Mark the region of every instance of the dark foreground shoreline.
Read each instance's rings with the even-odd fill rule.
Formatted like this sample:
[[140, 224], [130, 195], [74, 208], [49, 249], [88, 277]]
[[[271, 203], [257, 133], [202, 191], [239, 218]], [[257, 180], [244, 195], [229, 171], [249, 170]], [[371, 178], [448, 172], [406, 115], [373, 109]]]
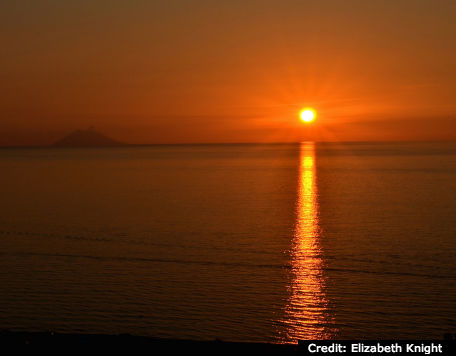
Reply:
[[[157, 354], [200, 355], [285, 355], [337, 353], [342, 351], [334, 350], [315, 351], [316, 343], [322, 347], [332, 347], [347, 348], [342, 352], [353, 353], [347, 352], [354, 343], [359, 348], [355, 352], [359, 354], [378, 354], [378, 352], [363, 350], [362, 347], [375, 347], [379, 344], [383, 347], [400, 344], [403, 351], [393, 351], [393, 353], [403, 354], [409, 344], [419, 349], [412, 351], [424, 354], [434, 354], [434, 352], [426, 352], [425, 347], [429, 348], [435, 344], [440, 349], [438, 353], [443, 355], [456, 353], [456, 334], [446, 334], [442, 340], [361, 340], [322, 340], [318, 341], [306, 340], [299, 341], [299, 344], [281, 344], [242, 342], [228, 342], [217, 340], [203, 341], [176, 339], [156, 338], [126, 334], [115, 335], [97, 334], [58, 333], [52, 332], [23, 332], [4, 330], [0, 332], [0, 354], [57, 354], [61, 355], [70, 354], [76, 355], [95, 354], [146, 354], [153, 355]], [[312, 345], [312, 350], [308, 349]]]
[[211, 354], [215, 355], [224, 354], [237, 355], [235, 354], [268, 355], [276, 354], [285, 355], [298, 355], [298, 345], [288, 344], [251, 343], [235, 342], [226, 342], [217, 340], [211, 341], [197, 341], [174, 339], [153, 338], [126, 334], [116, 335], [92, 334], [74, 334], [47, 332], [26, 332], [0, 331], [0, 354], [10, 353], [21, 354], [93, 354], [132, 354], [139, 353], [156, 354], [157, 352], [169, 354]]

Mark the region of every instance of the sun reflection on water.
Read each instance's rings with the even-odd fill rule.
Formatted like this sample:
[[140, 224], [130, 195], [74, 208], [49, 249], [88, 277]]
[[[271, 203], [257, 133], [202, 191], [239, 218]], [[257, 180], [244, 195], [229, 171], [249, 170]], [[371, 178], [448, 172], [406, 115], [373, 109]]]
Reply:
[[291, 294], [286, 307], [284, 324], [286, 328], [285, 342], [296, 342], [300, 339], [327, 339], [331, 337], [328, 327], [328, 316], [327, 309], [328, 301], [324, 289], [324, 278], [322, 272], [322, 260], [319, 242], [320, 233], [315, 164], [315, 147], [313, 142], [305, 142], [300, 144], [300, 159], [297, 206], [297, 214], [294, 237], [291, 250], [292, 280], [290, 287]]

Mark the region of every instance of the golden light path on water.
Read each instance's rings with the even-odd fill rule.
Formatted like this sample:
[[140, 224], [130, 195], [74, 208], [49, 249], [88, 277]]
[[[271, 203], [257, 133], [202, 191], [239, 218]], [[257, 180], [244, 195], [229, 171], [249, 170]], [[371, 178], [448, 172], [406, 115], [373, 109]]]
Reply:
[[296, 342], [300, 339], [327, 339], [331, 337], [327, 328], [328, 318], [327, 307], [328, 303], [324, 289], [324, 279], [322, 273], [322, 260], [319, 242], [320, 233], [316, 178], [315, 155], [315, 144], [311, 142], [300, 143], [300, 158], [296, 223], [291, 254], [292, 271], [291, 294], [285, 312], [285, 321], [286, 329], [285, 342]]

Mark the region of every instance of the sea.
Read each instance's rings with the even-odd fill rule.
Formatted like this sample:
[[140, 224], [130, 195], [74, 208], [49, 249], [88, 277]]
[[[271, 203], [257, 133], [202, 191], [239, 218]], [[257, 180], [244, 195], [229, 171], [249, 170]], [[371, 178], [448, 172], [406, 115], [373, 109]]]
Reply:
[[294, 343], [301, 339], [440, 339], [456, 330], [456, 142], [358, 143], [325, 143], [303, 142], [290, 144], [222, 144], [133, 146], [104, 148], [0, 148], [0, 329], [19, 331], [50, 331], [68, 333], [128, 334], [164, 338], [283, 343]]

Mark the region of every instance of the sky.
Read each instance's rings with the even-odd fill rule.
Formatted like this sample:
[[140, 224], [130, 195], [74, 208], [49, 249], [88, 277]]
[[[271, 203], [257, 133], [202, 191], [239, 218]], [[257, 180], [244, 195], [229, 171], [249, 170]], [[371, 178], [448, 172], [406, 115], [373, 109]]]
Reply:
[[[74, 130], [92, 127], [122, 142], [139, 144], [158, 143], [349, 141], [455, 140], [456, 134], [456, 0], [315, 0], [217, 0], [65, 0], [1, 0], [0, 6], [0, 146], [29, 145], [47, 145]], [[304, 107], [314, 107], [318, 118], [310, 125], [299, 120], [299, 110]]]

